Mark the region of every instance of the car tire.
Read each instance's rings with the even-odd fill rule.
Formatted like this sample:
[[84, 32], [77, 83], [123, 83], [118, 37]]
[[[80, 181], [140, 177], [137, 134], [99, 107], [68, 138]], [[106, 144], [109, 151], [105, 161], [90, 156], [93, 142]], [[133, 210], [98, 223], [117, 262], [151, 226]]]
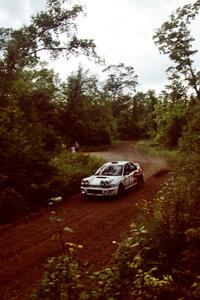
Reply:
[[140, 187], [144, 184], [144, 177], [142, 173], [139, 177], [138, 181], [137, 186]]
[[88, 200], [89, 200], [91, 196], [90, 196], [86, 194], [82, 194], [83, 199]]
[[120, 184], [118, 188], [117, 196], [120, 196], [124, 194], [125, 189], [123, 184]]

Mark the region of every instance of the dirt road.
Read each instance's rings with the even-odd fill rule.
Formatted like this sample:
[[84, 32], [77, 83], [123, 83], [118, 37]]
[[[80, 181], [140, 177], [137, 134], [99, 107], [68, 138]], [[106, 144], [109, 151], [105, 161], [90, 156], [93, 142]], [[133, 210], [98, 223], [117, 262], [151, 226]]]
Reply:
[[[75, 232], [66, 234], [66, 240], [72, 242], [78, 243], [83, 245], [83, 249], [79, 252], [79, 258], [81, 262], [88, 262], [95, 265], [95, 269], [99, 269], [109, 264], [117, 246], [112, 241], [120, 241], [128, 231], [130, 223], [134, 220], [137, 214], [136, 203], [143, 200], [151, 201], [165, 180], [165, 176], [154, 177], [158, 172], [167, 168], [166, 164], [163, 160], [153, 158], [143, 155], [136, 150], [133, 142], [122, 142], [110, 151], [94, 153], [103, 157], [107, 160], [116, 160], [123, 159], [135, 161], [140, 163], [144, 171], [145, 177], [145, 186], [140, 190], [130, 190], [124, 196], [119, 199], [112, 199], [102, 200], [98, 199], [88, 200], [82, 198], [81, 195], [77, 195], [61, 203], [58, 208], [58, 213], [64, 220], [63, 226], [68, 226]], [[42, 275], [47, 258], [61, 253], [60, 244], [51, 238], [56, 228], [48, 221], [51, 214], [51, 209], [45, 209], [40, 212], [28, 216], [14, 223], [0, 227], [0, 260], [1, 264], [0, 275], [0, 299], [5, 300], [13, 299], [18, 300], [28, 299], [33, 290], [36, 286]]]

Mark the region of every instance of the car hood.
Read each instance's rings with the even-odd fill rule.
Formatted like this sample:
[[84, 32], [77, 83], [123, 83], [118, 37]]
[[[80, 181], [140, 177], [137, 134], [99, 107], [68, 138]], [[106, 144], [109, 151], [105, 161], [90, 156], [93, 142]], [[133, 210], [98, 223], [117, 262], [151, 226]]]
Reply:
[[122, 177], [123, 176], [105, 176], [97, 175], [93, 175], [84, 179], [89, 181], [89, 185], [96, 186], [100, 186], [100, 184], [103, 180], [104, 183], [106, 181], [110, 183], [108, 184], [114, 184], [119, 182]]

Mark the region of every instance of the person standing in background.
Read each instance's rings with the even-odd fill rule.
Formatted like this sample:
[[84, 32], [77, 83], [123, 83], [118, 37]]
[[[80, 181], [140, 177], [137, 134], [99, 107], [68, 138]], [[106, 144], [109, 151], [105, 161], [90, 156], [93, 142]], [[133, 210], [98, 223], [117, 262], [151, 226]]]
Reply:
[[78, 142], [76, 141], [74, 145], [75, 149], [75, 152], [78, 152], [80, 150], [80, 146]]

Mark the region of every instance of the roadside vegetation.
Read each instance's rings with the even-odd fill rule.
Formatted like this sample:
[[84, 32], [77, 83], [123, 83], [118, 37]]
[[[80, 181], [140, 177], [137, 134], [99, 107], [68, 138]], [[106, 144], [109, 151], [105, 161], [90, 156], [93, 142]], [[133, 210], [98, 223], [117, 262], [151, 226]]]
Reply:
[[147, 139], [149, 140], [142, 140], [138, 141], [135, 147], [138, 150], [142, 153], [155, 157], [160, 157], [164, 159], [170, 164], [170, 169], [177, 160], [177, 156], [179, 152], [178, 147], [175, 147], [171, 149], [164, 146], [155, 140], [151, 139]]
[[[82, 246], [68, 243], [61, 257], [50, 259], [42, 281], [32, 299], [126, 299], [131, 297], [137, 300], [153, 299], [158, 300], [196, 300], [200, 298], [200, 179], [199, 175], [200, 165], [200, 80], [199, 73], [193, 65], [193, 55], [197, 54], [189, 28], [191, 23], [199, 13], [200, 1], [180, 7], [155, 33], [154, 40], [161, 53], [168, 55], [172, 63], [167, 70], [169, 84], [159, 96], [152, 90], [145, 92], [137, 92], [138, 78], [132, 66], [126, 66], [123, 62], [116, 65], [104, 66], [105, 80], [101, 83], [96, 75], [91, 74], [80, 66], [62, 82], [54, 72], [45, 63], [40, 61], [39, 51], [46, 51], [55, 58], [64, 52], [65, 56], [81, 53], [93, 58], [98, 63], [102, 63], [96, 52], [94, 41], [78, 38], [75, 28], [77, 18], [83, 11], [82, 6], [74, 4], [68, 9], [58, 0], [47, 0], [47, 9], [32, 17], [30, 23], [18, 29], [0, 28], [0, 76], [1, 80], [0, 95], [0, 222], [5, 223], [33, 209], [47, 204], [52, 197], [69, 195], [77, 190], [81, 178], [92, 172], [103, 161], [80, 153], [70, 153], [71, 147], [77, 140], [82, 148], [108, 146], [118, 139], [146, 140], [137, 146], [153, 155], [163, 155], [173, 162], [173, 168], [165, 185], [154, 201], [150, 203], [145, 199], [139, 206], [138, 220], [130, 228], [130, 234], [118, 247], [111, 266], [98, 272], [93, 272], [77, 262], [76, 253]], [[63, 45], [60, 37], [63, 33], [67, 33], [68, 38]]]
[[65, 151], [60, 156], [53, 159], [50, 164], [56, 170], [55, 174], [52, 178], [52, 182], [51, 193], [54, 197], [59, 195], [62, 196], [68, 195], [80, 192], [80, 185], [81, 179], [90, 175], [100, 167], [104, 163], [103, 159], [81, 153], [73, 153]]

